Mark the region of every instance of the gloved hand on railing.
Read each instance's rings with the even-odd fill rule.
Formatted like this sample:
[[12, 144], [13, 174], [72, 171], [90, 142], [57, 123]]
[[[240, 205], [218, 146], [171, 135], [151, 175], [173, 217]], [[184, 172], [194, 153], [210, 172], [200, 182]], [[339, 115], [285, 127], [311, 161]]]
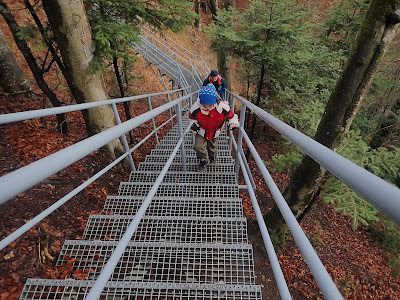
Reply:
[[233, 130], [237, 128], [238, 127], [237, 124], [233, 123], [229, 123], [231, 124], [228, 124], [228, 128], [229, 130]]

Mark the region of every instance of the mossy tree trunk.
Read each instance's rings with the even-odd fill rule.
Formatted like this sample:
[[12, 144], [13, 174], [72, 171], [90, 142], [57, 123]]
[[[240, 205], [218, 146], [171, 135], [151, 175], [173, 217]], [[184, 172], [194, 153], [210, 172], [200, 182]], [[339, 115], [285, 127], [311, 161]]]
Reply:
[[[329, 99], [314, 139], [325, 146], [334, 150], [338, 146], [344, 135], [349, 129], [362, 101], [367, 94], [380, 62], [393, 38], [399, 32], [399, 19], [395, 17], [400, 14], [400, 0], [372, 0], [356, 38], [344, 69]], [[310, 204], [317, 193], [325, 172], [323, 168], [307, 155], [292, 176], [290, 182], [283, 195], [295, 216], [299, 217]], [[274, 207], [265, 217], [266, 222], [272, 227], [282, 232], [286, 228], [278, 209]]]
[[30, 90], [30, 84], [14, 56], [0, 28], [0, 85], [5, 93], [9, 93], [13, 94], [15, 93], [26, 92]]
[[[74, 84], [70, 87], [76, 101], [79, 103], [99, 101], [108, 99], [108, 97], [101, 72], [89, 73], [88, 69], [94, 53], [91, 29], [86, 14], [82, 0], [43, 0], [42, 2], [50, 24], [55, 36], [63, 61], [66, 73]], [[86, 119], [85, 119], [89, 135], [93, 135], [102, 131], [109, 129], [115, 125], [115, 120], [111, 106], [104, 106], [88, 110]], [[115, 158], [119, 156], [123, 153], [123, 148], [119, 138], [107, 144], [106, 148], [111, 158]]]

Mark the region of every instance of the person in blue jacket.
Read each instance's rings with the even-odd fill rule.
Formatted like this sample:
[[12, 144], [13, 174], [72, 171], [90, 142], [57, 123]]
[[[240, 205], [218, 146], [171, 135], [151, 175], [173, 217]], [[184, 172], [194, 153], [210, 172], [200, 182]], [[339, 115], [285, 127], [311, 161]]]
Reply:
[[203, 86], [207, 86], [210, 83], [212, 83], [216, 89], [217, 92], [222, 101], [223, 100], [224, 100], [225, 91], [226, 87], [226, 83], [224, 78], [219, 74], [218, 70], [211, 70], [210, 74], [209, 75], [203, 82]]

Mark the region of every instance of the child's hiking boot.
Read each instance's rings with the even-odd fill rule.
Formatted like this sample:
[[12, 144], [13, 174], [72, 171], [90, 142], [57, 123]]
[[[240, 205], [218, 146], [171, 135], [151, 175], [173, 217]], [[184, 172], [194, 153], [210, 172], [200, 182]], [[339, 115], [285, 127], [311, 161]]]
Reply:
[[204, 172], [206, 170], [207, 160], [203, 159], [201, 159], [199, 164], [197, 168], [198, 171], [200, 172]]

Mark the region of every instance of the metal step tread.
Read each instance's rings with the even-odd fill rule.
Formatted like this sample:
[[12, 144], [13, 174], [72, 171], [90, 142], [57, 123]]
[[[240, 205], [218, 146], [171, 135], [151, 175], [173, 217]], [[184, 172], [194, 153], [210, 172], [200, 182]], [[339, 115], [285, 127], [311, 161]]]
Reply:
[[[178, 137], [176, 138], [172, 138], [162, 139], [158, 145], [176, 145], [179, 139]], [[226, 139], [217, 139], [217, 144], [218, 146], [222, 146], [229, 147], [229, 141]], [[193, 140], [190, 138], [185, 138], [184, 140], [184, 144], [193, 146]]]
[[[137, 229], [130, 240], [140, 242], [152, 241], [182, 243], [225, 243], [230, 244], [243, 243], [247, 243], [247, 223], [245, 218], [202, 217], [185, 217], [147, 216], [142, 218]], [[131, 222], [134, 216], [113, 215], [90, 215], [83, 236], [83, 240], [120, 240], [122, 236]]]
[[[236, 180], [235, 173], [222, 174], [212, 173], [188, 172], [167, 172], [163, 179], [162, 183], [181, 183], [204, 184], [237, 184]], [[158, 177], [160, 173], [159, 172], [139, 171], [135, 171], [130, 174], [129, 182], [144, 183], [154, 183]]]
[[[147, 155], [145, 160], [144, 163], [161, 163], [165, 164], [170, 157], [170, 155], [156, 155], [158, 156], [151, 155]], [[233, 157], [229, 156], [221, 156], [217, 155], [216, 160], [216, 164], [225, 164], [234, 163]], [[197, 164], [199, 163], [199, 159], [197, 157], [193, 156], [187, 156], [186, 159], [186, 163], [189, 164]], [[178, 155], [180, 156], [175, 156], [172, 163], [181, 164], [182, 162], [182, 156]]]
[[[255, 283], [252, 246], [248, 244], [236, 244], [176, 243], [152, 242], [129, 242], [115, 269], [109, 280], [116, 281], [125, 281], [179, 283], [205, 283], [214, 284], [220, 282], [231, 284], [250, 285]], [[119, 242], [115, 241], [99, 241], [67, 240], [63, 245], [56, 265], [64, 264], [73, 259], [78, 258], [73, 264], [73, 270], [91, 270], [88, 279], [93, 280], [97, 278]]]
[[[149, 155], [152, 156], [167, 156], [169, 157], [172, 152], [173, 151], [161, 150], [153, 149]], [[232, 157], [231, 151], [227, 150], [222, 150], [218, 149], [217, 156], [226, 157]], [[197, 155], [194, 149], [185, 149], [185, 155], [190, 156], [195, 156]], [[178, 150], [176, 156], [181, 156], [181, 152], [182, 151]]]
[[[239, 198], [220, 199], [214, 198], [193, 198], [171, 197], [154, 197], [146, 211], [146, 216], [188, 216], [207, 217], [211, 216], [218, 217], [242, 217], [243, 213], [242, 200]], [[142, 204], [145, 197], [129, 196], [109, 196], [106, 200], [103, 210], [104, 213], [108, 214], [135, 215]]]
[[[215, 163], [217, 164], [211, 164], [207, 165], [205, 172], [208, 173], [233, 173], [234, 171], [234, 165], [233, 163], [225, 164], [221, 164]], [[155, 163], [140, 163], [138, 169], [140, 171], [161, 171], [163, 168], [165, 164]], [[181, 163], [172, 163], [169, 168], [168, 170], [174, 172], [179, 171], [183, 171], [183, 168]], [[198, 163], [194, 164], [188, 164], [186, 165], [187, 169], [187, 171], [192, 172], [196, 172], [197, 170]]]
[[[236, 184], [212, 184], [208, 185], [200, 184], [178, 183], [162, 183], [158, 188], [155, 195], [159, 197], [163, 196], [166, 197], [193, 197], [197, 198], [202, 197], [235, 198], [239, 197], [239, 186]], [[127, 195], [138, 196], [146, 196], [153, 186], [152, 183], [121, 182], [118, 190], [118, 194], [123, 196]]]
[[[170, 132], [165, 135], [162, 139], [163, 140], [179, 140], [179, 133], [177, 130], [176, 133], [172, 133]], [[229, 137], [225, 135], [221, 134], [219, 136], [214, 139], [218, 141], [218, 142], [227, 141], [229, 141]], [[185, 140], [192, 140], [194, 139], [194, 135], [190, 134], [188, 134], [184, 136]]]
[[[101, 295], [101, 299], [169, 299], [192, 300], [262, 300], [261, 286], [257, 285], [233, 285], [221, 283], [213, 284], [177, 283], [134, 282], [108, 281]], [[21, 300], [36, 299], [81, 299], [86, 297], [95, 281], [89, 280], [74, 280], [68, 279], [64, 280], [48, 279], [38, 279], [28, 278], [20, 297]]]
[[[177, 143], [165, 143], [163, 144], [157, 144], [155, 148], [157, 150], [167, 150], [171, 151], [175, 148], [176, 144]], [[223, 145], [218, 145], [218, 150], [222, 150], [229, 151], [229, 145], [225, 144], [221, 144]], [[184, 145], [185, 149], [193, 149], [193, 143], [185, 143]]]

